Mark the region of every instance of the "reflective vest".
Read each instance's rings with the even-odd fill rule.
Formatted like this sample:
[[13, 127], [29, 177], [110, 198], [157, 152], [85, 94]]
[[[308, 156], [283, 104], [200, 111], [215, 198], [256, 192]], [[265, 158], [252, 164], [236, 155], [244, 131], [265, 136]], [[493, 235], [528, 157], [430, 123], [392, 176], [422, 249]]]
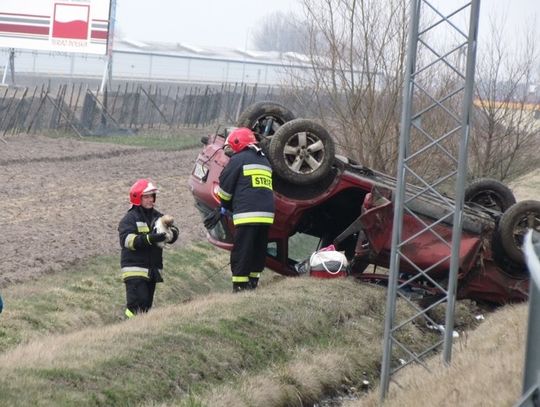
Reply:
[[272, 171], [269, 161], [258, 147], [251, 146], [233, 155], [219, 177], [220, 186], [218, 192], [222, 205], [233, 212], [233, 222], [234, 226], [248, 224], [272, 224], [274, 217], [274, 198], [272, 186]]
[[139, 235], [149, 233], [154, 226], [155, 222], [162, 214], [156, 210], [146, 211], [140, 206], [133, 206], [126, 214], [120, 222], [118, 227], [121, 250], [121, 265], [122, 277], [124, 281], [131, 278], [141, 278], [162, 281], [161, 274], [163, 267], [162, 249], [157, 246], [148, 245], [148, 246], [136, 249], [135, 246], [135, 238]]

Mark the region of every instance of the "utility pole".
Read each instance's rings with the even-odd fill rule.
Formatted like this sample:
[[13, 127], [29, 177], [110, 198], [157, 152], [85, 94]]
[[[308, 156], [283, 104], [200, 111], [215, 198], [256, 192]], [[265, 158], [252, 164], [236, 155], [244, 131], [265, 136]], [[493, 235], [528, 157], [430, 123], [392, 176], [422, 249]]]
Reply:
[[[480, 0], [473, 0], [454, 11], [444, 15], [427, 0], [410, 0], [410, 23], [402, 108], [399, 150], [392, 236], [392, 246], [388, 287], [381, 373], [381, 401], [388, 393], [391, 376], [404, 367], [412, 363], [418, 363], [427, 368], [423, 360], [443, 348], [444, 363], [450, 363], [454, 323], [454, 311], [459, 263], [459, 252], [463, 219], [464, 194], [467, 165], [467, 151], [471, 117]], [[404, 214], [414, 219], [422, 228], [417, 234], [425, 234], [449, 248], [450, 254], [442, 253], [437, 263], [449, 262], [448, 279], [447, 284], [436, 284], [443, 296], [423, 310], [406, 295], [406, 287], [418, 280], [424, 280], [435, 284], [429, 273], [431, 267], [415, 263], [403, 253], [411, 238], [402, 236]], [[413, 323], [439, 325], [429, 317], [429, 310], [446, 302], [446, 317], [442, 340], [437, 339], [423, 349], [410, 349], [400, 339], [400, 332]], [[448, 162], [445, 173], [435, 179], [417, 173], [413, 164], [437, 152], [442, 153]], [[433, 221], [426, 221], [414, 212], [414, 205], [422, 199], [435, 200], [441, 203], [442, 210]], [[429, 82], [435, 80], [442, 73], [455, 81], [455, 87], [442, 96], [435, 92]], [[422, 118], [435, 112], [448, 119], [449, 130], [424, 127]], [[412, 309], [413, 315], [402, 321], [396, 321], [396, 307], [398, 298]], [[438, 36], [433, 34], [436, 29], [451, 32], [457, 40], [455, 44], [437, 42]], [[436, 227], [441, 223], [450, 221], [453, 225], [451, 241], [437, 233]], [[404, 277], [400, 283], [400, 268], [403, 263], [411, 266], [417, 271]], [[455, 199], [447, 198], [443, 187], [453, 186]], [[448, 144], [459, 146], [456, 158], [448, 148]], [[466, 64], [459, 63], [459, 53], [466, 54]], [[407, 185], [416, 185], [420, 192], [408, 190]], [[468, 25], [464, 27], [458, 21], [467, 21]], [[450, 104], [451, 99], [459, 103]]]
[[112, 83], [113, 61], [113, 46], [115, 26], [116, 6], [116, 0], [111, 0], [110, 4], [109, 17], [108, 33], [107, 46], [105, 66], [101, 84], [100, 89], [100, 93], [103, 93], [106, 85]]
[[11, 78], [11, 82], [14, 86], [15, 84], [15, 50], [14, 48], [10, 48], [9, 57], [9, 63]]
[[15, 49], [10, 47], [7, 61], [5, 65], [2, 80], [2, 85], [6, 84], [6, 82], [8, 71], [10, 72], [11, 80], [11, 82], [14, 86], [15, 82]]

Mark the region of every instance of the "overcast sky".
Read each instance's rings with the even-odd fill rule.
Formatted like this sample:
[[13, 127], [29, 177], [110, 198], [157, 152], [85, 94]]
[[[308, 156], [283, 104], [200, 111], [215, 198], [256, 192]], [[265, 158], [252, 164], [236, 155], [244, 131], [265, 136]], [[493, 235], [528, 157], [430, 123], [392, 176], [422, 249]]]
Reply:
[[[301, 9], [297, 0], [139, 0], [116, 0], [117, 4], [116, 16], [117, 26], [124, 37], [139, 40], [145, 40], [186, 43], [191, 45], [225, 47], [244, 49], [250, 46], [250, 38], [258, 23], [267, 15], [278, 10], [287, 13], [293, 12], [300, 13]], [[540, 22], [540, 0], [481, 0], [480, 32], [488, 26], [490, 18], [496, 18], [508, 25], [504, 30], [510, 35], [514, 35], [516, 31], [526, 23], [532, 23], [534, 16]], [[466, 0], [432, 0], [431, 3], [441, 8], [453, 4], [452, 9], [464, 4]]]
[[153, 40], [186, 43], [193, 45], [227, 47], [244, 49], [249, 35], [263, 16], [278, 10], [289, 12], [294, 10], [299, 11], [298, 3], [293, 0], [154, 0], [117, 0], [116, 20], [122, 34], [128, 38]]

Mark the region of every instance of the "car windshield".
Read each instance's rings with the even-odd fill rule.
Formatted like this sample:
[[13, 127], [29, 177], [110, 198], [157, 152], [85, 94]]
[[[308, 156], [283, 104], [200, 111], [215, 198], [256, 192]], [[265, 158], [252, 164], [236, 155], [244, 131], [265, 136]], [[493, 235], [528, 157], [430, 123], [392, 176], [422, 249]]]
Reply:
[[[288, 250], [288, 259], [287, 263], [292, 265], [303, 262], [310, 257], [310, 255], [318, 249], [320, 244], [320, 238], [303, 233], [297, 233], [289, 237], [287, 244]], [[277, 242], [269, 242], [267, 249], [268, 256], [277, 257], [278, 251]]]
[[313, 236], [303, 233], [296, 233], [288, 239], [288, 257], [291, 262], [297, 263], [309, 258], [311, 254], [319, 248], [320, 240], [318, 237]]

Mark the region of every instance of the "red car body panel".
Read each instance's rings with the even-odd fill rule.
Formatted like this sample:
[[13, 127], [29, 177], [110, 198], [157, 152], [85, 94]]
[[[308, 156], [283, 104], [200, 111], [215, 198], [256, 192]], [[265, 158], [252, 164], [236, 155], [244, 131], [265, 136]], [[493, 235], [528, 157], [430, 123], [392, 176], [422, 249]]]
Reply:
[[[404, 261], [399, 265], [402, 272], [415, 273], [415, 266], [425, 270], [429, 269], [430, 275], [435, 279], [444, 278], [450, 268], [452, 229], [446, 225], [441, 224], [433, 226], [433, 230], [439, 237], [433, 233], [425, 230], [425, 225], [414, 217], [406, 214], [403, 220], [402, 241], [404, 242], [400, 249], [403, 258], [411, 259], [411, 263]], [[368, 209], [361, 216], [363, 229], [371, 244], [372, 252], [378, 260], [375, 262], [380, 265], [388, 266], [391, 248], [392, 227], [394, 206], [388, 200], [383, 205]], [[460, 245], [459, 263], [461, 272], [468, 272], [481, 247], [481, 241], [479, 237], [463, 232]], [[424, 218], [424, 224], [429, 225], [433, 223], [430, 219]]]

